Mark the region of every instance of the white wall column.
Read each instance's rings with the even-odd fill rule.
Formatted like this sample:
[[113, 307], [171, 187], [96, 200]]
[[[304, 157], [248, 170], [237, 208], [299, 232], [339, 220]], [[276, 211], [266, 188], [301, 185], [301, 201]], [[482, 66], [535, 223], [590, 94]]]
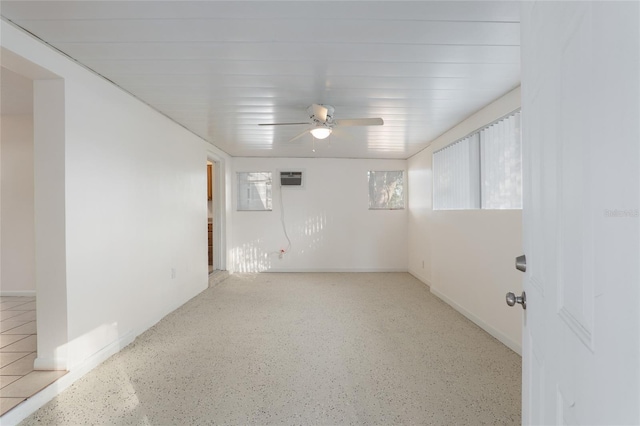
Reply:
[[34, 162], [35, 240], [37, 311], [37, 340], [38, 352], [34, 365], [34, 369], [49, 370], [63, 370], [67, 368], [67, 344], [68, 340], [67, 317], [65, 193], [65, 120], [64, 79], [59, 79], [34, 81]]

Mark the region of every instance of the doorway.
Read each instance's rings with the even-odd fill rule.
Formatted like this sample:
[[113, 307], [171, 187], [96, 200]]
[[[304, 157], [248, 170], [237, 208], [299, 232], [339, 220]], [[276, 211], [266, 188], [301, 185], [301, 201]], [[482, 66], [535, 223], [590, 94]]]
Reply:
[[206, 175], [207, 185], [207, 247], [208, 271], [210, 275], [226, 270], [225, 217], [225, 199], [226, 195], [225, 186], [225, 159], [210, 151], [207, 156], [207, 171]]
[[213, 245], [214, 238], [213, 234], [214, 216], [214, 171], [215, 165], [211, 160], [207, 160], [207, 220], [208, 252], [208, 271], [210, 275], [215, 269], [213, 253], [214, 253], [214, 243]]
[[66, 357], [61, 348], [67, 341], [66, 303], [60, 303], [55, 297], [66, 300], [66, 281], [61, 277], [59, 265], [65, 263], [60, 245], [64, 244], [64, 226], [60, 226], [65, 216], [59, 214], [59, 208], [64, 205], [64, 184], [56, 185], [63, 182], [63, 168], [58, 161], [64, 158], [60, 144], [64, 145], [64, 81], [45, 70], [1, 48], [0, 85], [2, 89], [0, 142], [2, 153], [0, 198], [2, 207], [0, 227], [2, 257], [1, 266], [0, 318], [2, 333], [0, 340], [0, 353], [2, 357], [2, 376], [7, 379], [3, 385], [0, 407], [1, 416], [66, 373]]

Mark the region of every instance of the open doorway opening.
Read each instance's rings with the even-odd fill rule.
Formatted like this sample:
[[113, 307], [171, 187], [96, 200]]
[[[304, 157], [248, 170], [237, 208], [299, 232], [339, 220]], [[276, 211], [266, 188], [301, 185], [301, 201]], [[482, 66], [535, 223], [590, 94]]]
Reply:
[[225, 240], [226, 236], [225, 227], [226, 184], [225, 159], [210, 151], [207, 156], [207, 236], [208, 264], [210, 279], [225, 275], [216, 273], [226, 270], [226, 245]]
[[214, 264], [214, 234], [213, 232], [214, 226], [214, 172], [215, 164], [211, 160], [207, 160], [207, 201], [208, 235], [208, 271], [210, 275], [216, 268]]
[[11, 387], [12, 382], [27, 383], [25, 377], [34, 372], [34, 361], [37, 355], [35, 236], [34, 207], [34, 173], [33, 80], [2, 66], [0, 70], [1, 101], [0, 128], [0, 254], [0, 349], [2, 384], [3, 390], [0, 399], [0, 416], [27, 398], [15, 395], [16, 383]]
[[2, 92], [1, 103], [1, 121], [0, 148], [2, 155], [0, 161], [1, 181], [0, 189], [1, 207], [0, 220], [1, 254], [0, 281], [2, 285], [2, 296], [30, 296], [35, 297], [35, 235], [34, 212], [34, 154], [33, 101], [33, 80], [3, 67], [0, 70], [0, 84]]
[[[60, 140], [65, 120], [54, 113], [64, 110], [63, 82], [47, 72], [2, 49], [2, 63], [0, 67], [0, 84], [2, 93], [0, 109], [0, 149], [2, 153], [0, 160], [0, 289], [0, 357], [2, 361], [2, 395], [0, 399], [0, 416], [5, 414], [38, 391], [66, 373], [66, 360], [59, 349], [66, 341], [66, 306], [49, 297], [48, 289], [66, 299], [66, 282], [58, 280], [46, 260], [52, 258], [51, 252], [61, 250], [49, 250], [45, 243], [65, 241], [50, 229], [58, 230], [61, 226], [46, 226], [48, 218], [58, 213], [52, 203], [43, 196], [53, 193], [63, 205], [64, 199], [44, 184], [53, 181], [48, 165], [57, 170], [63, 169], [48, 149]], [[57, 128], [49, 122], [58, 124]]]

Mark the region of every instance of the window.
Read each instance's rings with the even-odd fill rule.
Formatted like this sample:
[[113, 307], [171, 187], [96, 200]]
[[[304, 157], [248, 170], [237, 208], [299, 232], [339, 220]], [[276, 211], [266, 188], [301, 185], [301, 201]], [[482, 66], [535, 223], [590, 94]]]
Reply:
[[472, 209], [479, 208], [480, 194], [478, 182], [479, 157], [478, 136], [477, 132], [435, 153], [433, 160], [434, 192], [434, 209]]
[[272, 176], [271, 172], [237, 172], [238, 182], [238, 199], [237, 210], [262, 211], [268, 211], [272, 210]]
[[520, 122], [520, 112], [517, 111], [438, 151], [433, 154], [433, 194], [434, 210], [453, 209], [522, 209], [522, 172]]
[[522, 169], [520, 119], [520, 113], [518, 112], [485, 128], [480, 131], [481, 184], [482, 204], [482, 209], [522, 209]]
[[404, 198], [403, 194], [404, 178], [404, 171], [368, 171], [369, 195], [369, 209], [404, 209]]

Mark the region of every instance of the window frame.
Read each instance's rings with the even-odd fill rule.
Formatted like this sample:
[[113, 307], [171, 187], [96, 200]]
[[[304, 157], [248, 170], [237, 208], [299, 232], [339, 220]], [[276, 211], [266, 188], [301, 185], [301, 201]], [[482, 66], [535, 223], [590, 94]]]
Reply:
[[[273, 211], [273, 171], [236, 171], [236, 211], [253, 212], [268, 212]], [[252, 174], [269, 174], [269, 180], [264, 184], [271, 188], [266, 189], [264, 208], [254, 208], [242, 207], [240, 196], [244, 186], [241, 180], [241, 175], [249, 175]], [[251, 181], [246, 180], [245, 183], [251, 183]]]
[[[406, 170], [368, 170], [367, 173], [368, 200], [368, 210], [405, 210], [407, 201], [405, 194], [406, 190]], [[402, 186], [401, 187], [401, 191], [402, 207], [372, 207], [371, 190], [370, 181], [371, 175], [377, 173], [400, 173]]]

